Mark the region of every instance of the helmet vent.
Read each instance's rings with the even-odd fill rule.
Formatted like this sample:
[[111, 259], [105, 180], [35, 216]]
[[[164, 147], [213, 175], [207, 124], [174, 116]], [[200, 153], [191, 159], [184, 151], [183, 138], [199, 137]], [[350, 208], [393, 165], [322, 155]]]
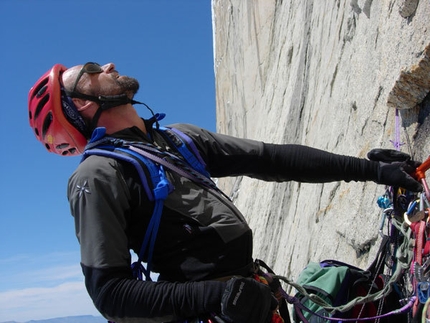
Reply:
[[37, 86], [33, 92], [33, 96], [34, 98], [34, 93], [37, 98], [41, 97], [43, 95], [47, 88], [47, 84], [49, 79], [47, 78], [46, 78], [40, 82]]
[[68, 143], [64, 143], [59, 145], [58, 146], [57, 144], [56, 149], [61, 150], [62, 150], [68, 147], [69, 145]]
[[47, 93], [38, 103], [35, 112], [34, 119], [37, 119], [38, 116], [45, 105], [48, 101], [50, 96]]
[[38, 90], [38, 91], [36, 95], [37, 98], [40, 98], [46, 91], [47, 87], [46, 85], [44, 86]]
[[47, 131], [48, 131], [53, 119], [52, 113], [50, 111], [45, 118], [43, 123], [42, 130], [42, 137], [44, 138], [46, 135]]

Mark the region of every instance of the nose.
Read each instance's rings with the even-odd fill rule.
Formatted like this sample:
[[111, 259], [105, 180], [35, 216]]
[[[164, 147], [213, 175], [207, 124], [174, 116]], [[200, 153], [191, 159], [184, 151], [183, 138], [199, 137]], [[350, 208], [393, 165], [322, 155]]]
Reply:
[[110, 63], [103, 65], [102, 68], [104, 72], [108, 74], [114, 72], [116, 72], [115, 67], [115, 65], [113, 63]]

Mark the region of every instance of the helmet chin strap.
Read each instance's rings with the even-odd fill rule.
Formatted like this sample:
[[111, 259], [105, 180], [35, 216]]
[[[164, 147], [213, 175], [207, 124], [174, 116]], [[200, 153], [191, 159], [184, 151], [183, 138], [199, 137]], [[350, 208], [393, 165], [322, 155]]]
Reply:
[[[151, 113], [154, 117], [154, 112], [147, 104], [131, 99], [125, 94], [116, 95], [112, 96], [96, 96], [88, 95], [77, 92], [72, 92], [66, 91], [67, 96], [74, 98], [78, 98], [87, 100], [95, 102], [100, 105], [98, 109], [94, 115], [89, 126], [90, 133], [96, 128], [97, 124], [102, 112], [114, 107], [127, 104], [143, 104]], [[159, 126], [157, 121], [157, 128]]]

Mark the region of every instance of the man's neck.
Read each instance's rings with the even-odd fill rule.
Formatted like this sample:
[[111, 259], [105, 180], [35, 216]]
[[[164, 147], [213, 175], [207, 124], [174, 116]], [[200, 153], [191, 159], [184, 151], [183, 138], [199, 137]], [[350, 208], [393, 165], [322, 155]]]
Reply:
[[99, 120], [98, 125], [106, 128], [106, 133], [111, 134], [127, 128], [130, 128], [134, 126], [140, 129], [143, 133], [147, 134], [147, 130], [144, 122], [137, 113], [137, 112], [131, 104], [120, 106], [104, 111], [101, 115]]

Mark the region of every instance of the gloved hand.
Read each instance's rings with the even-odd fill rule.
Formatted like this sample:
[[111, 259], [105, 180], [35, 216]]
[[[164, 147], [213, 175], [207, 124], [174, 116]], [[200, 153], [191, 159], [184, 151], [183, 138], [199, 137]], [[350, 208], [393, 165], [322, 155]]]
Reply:
[[388, 163], [395, 162], [406, 162], [411, 160], [411, 156], [408, 154], [397, 150], [389, 149], [381, 149], [377, 148], [379, 149], [372, 149], [372, 150], [368, 152], [367, 157], [371, 160], [376, 161], [380, 161]]
[[222, 298], [221, 309], [221, 315], [223, 319], [229, 322], [240, 323], [270, 323], [273, 309], [274, 311], [278, 305], [276, 298], [272, 294], [270, 289], [268, 286], [258, 282], [251, 278], [244, 278], [234, 277], [229, 280]]
[[411, 191], [418, 192], [423, 190], [423, 185], [411, 176], [415, 170], [421, 163], [412, 161], [410, 156], [407, 154], [396, 150], [386, 149], [373, 149], [368, 153], [367, 157], [371, 160], [379, 162], [378, 175], [378, 183], [403, 188]]

